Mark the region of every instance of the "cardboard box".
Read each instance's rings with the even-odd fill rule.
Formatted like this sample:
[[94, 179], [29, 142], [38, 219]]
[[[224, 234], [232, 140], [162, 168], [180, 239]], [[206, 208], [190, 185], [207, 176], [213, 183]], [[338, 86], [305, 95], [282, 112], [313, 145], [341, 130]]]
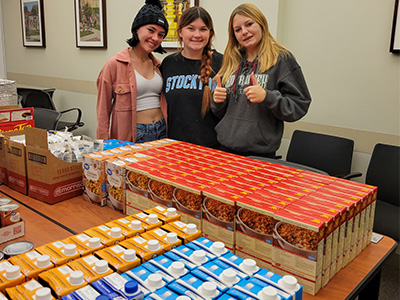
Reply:
[[7, 176], [8, 186], [13, 189], [21, 193], [26, 195], [28, 193], [27, 184], [27, 173], [26, 152], [26, 148], [23, 142], [17, 142], [25, 140], [25, 132], [26, 134], [25, 127], [23, 130], [15, 131], [4, 132], [6, 149], [5, 158], [7, 169]]
[[25, 127], [34, 127], [33, 108], [19, 108], [19, 106], [14, 107], [13, 105], [9, 107], [0, 107], [0, 132], [17, 131], [22, 129]]
[[0, 243], [4, 243], [11, 240], [21, 237], [25, 235], [25, 224], [24, 220], [21, 219], [21, 221], [12, 225], [10, 225], [6, 227], [0, 228]]
[[77, 196], [82, 194], [82, 163], [70, 163], [62, 160], [54, 156], [48, 149], [47, 131], [42, 129], [28, 127], [24, 129], [26, 137], [26, 154], [29, 196], [47, 203], [52, 204]]
[[2, 183], [6, 185], [8, 185], [7, 169], [6, 160], [6, 150], [5, 139], [4, 135], [0, 134], [0, 183]]

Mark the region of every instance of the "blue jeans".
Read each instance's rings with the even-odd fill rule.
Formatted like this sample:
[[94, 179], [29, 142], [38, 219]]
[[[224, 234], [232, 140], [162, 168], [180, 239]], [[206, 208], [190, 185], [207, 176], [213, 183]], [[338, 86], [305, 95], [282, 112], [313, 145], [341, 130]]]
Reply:
[[162, 119], [158, 121], [153, 123], [147, 124], [138, 123], [137, 126], [137, 134], [136, 143], [142, 143], [160, 139], [165, 138], [166, 138], [166, 123], [163, 117]]

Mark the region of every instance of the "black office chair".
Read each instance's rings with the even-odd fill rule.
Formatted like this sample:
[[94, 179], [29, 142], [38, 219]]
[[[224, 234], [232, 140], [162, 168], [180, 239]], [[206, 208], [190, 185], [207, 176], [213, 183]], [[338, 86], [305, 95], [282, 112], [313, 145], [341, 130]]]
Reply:
[[358, 172], [350, 173], [354, 146], [354, 141], [349, 139], [335, 136], [317, 133], [298, 130], [294, 130], [289, 146], [287, 154], [286, 161], [308, 166], [327, 172], [329, 175], [342, 178], [349, 179], [362, 176], [362, 173]]
[[[62, 111], [57, 111], [52, 98], [55, 89], [48, 89], [44, 90], [28, 88], [17, 88], [17, 92], [22, 98], [20, 96], [20, 105], [23, 107], [34, 107], [34, 118], [36, 127], [49, 130], [65, 130], [72, 131], [85, 125], [81, 122], [82, 112], [79, 108], [73, 108]], [[46, 122], [50, 122], [47, 125]]]
[[379, 143], [375, 145], [369, 164], [366, 175], [366, 184], [377, 186], [377, 197], [373, 230], [375, 232], [389, 236], [398, 241], [400, 240], [400, 184], [400, 147], [396, 146]]

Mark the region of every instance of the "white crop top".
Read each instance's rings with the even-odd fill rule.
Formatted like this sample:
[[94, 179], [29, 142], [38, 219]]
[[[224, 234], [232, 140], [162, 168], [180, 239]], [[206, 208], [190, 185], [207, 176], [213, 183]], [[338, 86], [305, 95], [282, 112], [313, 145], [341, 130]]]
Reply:
[[154, 108], [160, 108], [160, 97], [163, 85], [163, 81], [161, 76], [156, 72], [154, 72], [154, 77], [150, 80], [145, 78], [141, 75], [135, 70], [137, 89], [137, 106], [136, 110], [141, 111]]

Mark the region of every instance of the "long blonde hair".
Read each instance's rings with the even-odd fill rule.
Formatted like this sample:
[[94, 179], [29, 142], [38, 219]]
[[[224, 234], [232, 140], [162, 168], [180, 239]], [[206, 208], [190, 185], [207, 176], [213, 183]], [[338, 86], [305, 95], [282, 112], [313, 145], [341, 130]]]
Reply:
[[[212, 73], [211, 61], [212, 57], [212, 42], [214, 38], [214, 28], [212, 19], [210, 15], [204, 8], [195, 6], [188, 9], [184, 11], [180, 18], [178, 22], [178, 26], [177, 31], [181, 31], [184, 27], [195, 21], [196, 19], [200, 18], [204, 22], [210, 33], [208, 43], [203, 49], [202, 57], [201, 62], [200, 79], [203, 84], [203, 97], [202, 102], [201, 115], [204, 117], [210, 107], [211, 95], [211, 91], [208, 85], [209, 79]], [[182, 39], [178, 34], [178, 39], [182, 47]]]
[[225, 84], [230, 76], [234, 74], [241, 62], [243, 53], [247, 50], [241, 46], [237, 40], [233, 28], [233, 20], [236, 15], [242, 15], [252, 19], [261, 26], [262, 32], [262, 38], [258, 47], [258, 63], [260, 72], [265, 72], [277, 63], [278, 58], [281, 53], [285, 55], [289, 53], [287, 49], [275, 39], [273, 37], [269, 31], [268, 23], [265, 17], [258, 7], [252, 4], [246, 3], [240, 5], [233, 10], [230, 17], [228, 27], [229, 39], [226, 47], [224, 53], [222, 65], [218, 75], [223, 76], [222, 80], [222, 84]]

